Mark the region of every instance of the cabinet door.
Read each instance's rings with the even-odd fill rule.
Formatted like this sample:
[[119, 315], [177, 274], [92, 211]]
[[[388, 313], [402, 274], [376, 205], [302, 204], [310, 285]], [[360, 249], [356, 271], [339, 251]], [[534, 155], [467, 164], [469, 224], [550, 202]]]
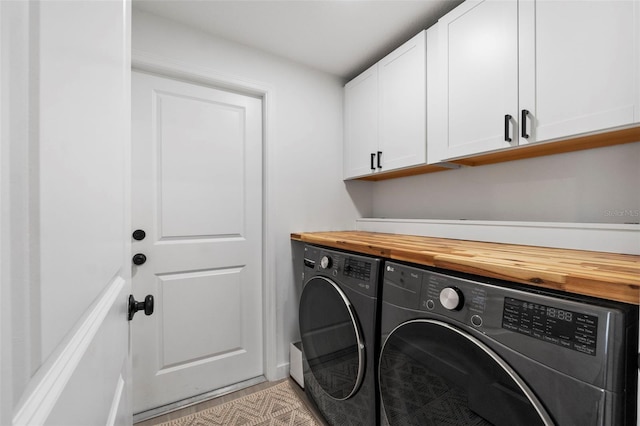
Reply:
[[350, 82], [345, 85], [345, 133], [343, 166], [345, 179], [369, 174], [375, 171], [371, 167], [371, 154], [377, 153], [378, 143], [378, 69], [376, 64]]
[[380, 165], [384, 171], [426, 163], [426, 32], [422, 31], [417, 35], [388, 55], [379, 62], [379, 98], [380, 102], [379, 149], [381, 153]]
[[[445, 130], [437, 143], [444, 144], [443, 157], [450, 158], [508, 147], [519, 143], [516, 132], [518, 117], [518, 3], [514, 0], [501, 1], [486, 0], [482, 1], [467, 1], [441, 19], [439, 23], [440, 73], [443, 85], [442, 108], [446, 111]], [[505, 121], [507, 126], [509, 141], [505, 140]], [[504, 120], [506, 115], [513, 116], [508, 120]]]
[[640, 1], [539, 1], [523, 0], [520, 6], [521, 31], [520, 38], [521, 67], [520, 72], [520, 108], [531, 111], [526, 127], [531, 128], [529, 142], [548, 140], [625, 125], [640, 121], [640, 71], [639, 67], [640, 47], [639, 12]]

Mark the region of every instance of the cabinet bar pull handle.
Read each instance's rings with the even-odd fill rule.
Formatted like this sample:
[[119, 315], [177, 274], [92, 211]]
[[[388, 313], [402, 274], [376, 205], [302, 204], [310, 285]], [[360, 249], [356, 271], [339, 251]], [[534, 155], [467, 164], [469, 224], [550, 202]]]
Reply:
[[510, 137], [510, 133], [509, 129], [510, 125], [510, 120], [512, 119], [512, 115], [506, 114], [504, 118], [504, 140], [507, 142], [512, 142], [512, 138]]
[[524, 108], [521, 112], [521, 137], [527, 139], [531, 136], [527, 133], [526, 127], [527, 123], [527, 118], [529, 114], [529, 111], [525, 109]]
[[382, 168], [381, 161], [382, 152], [381, 151], [377, 151], [377, 166], [380, 170]]
[[371, 153], [370, 166], [371, 170], [374, 170], [375, 172], [374, 159], [376, 155], [375, 153]]

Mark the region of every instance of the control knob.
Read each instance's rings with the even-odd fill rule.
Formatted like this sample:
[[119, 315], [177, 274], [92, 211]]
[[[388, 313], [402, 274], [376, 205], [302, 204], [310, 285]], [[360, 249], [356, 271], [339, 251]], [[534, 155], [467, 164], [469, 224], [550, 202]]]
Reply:
[[452, 287], [445, 287], [440, 293], [440, 301], [443, 307], [449, 310], [455, 311], [459, 310], [463, 307], [464, 303], [464, 297], [462, 292], [458, 288]]
[[320, 261], [320, 265], [322, 269], [326, 269], [330, 268], [332, 264], [332, 259], [328, 256], [326, 255], [322, 257]]

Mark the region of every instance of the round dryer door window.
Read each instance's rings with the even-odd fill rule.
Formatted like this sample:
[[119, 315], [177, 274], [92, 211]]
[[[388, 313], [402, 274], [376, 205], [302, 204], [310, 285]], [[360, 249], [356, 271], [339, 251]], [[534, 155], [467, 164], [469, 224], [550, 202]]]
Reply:
[[468, 425], [481, 426], [494, 425], [498, 426], [553, 425], [551, 419], [534, 394], [515, 372], [488, 347], [473, 336], [443, 322], [432, 320], [413, 320], [400, 325], [390, 333], [383, 346], [379, 368], [380, 389], [384, 413], [389, 425]]
[[314, 377], [325, 392], [336, 400], [343, 400], [349, 398], [359, 389], [364, 372], [364, 342], [352, 306], [344, 292], [332, 281], [323, 277], [314, 277], [305, 284], [300, 302], [299, 311], [300, 330], [305, 358]]

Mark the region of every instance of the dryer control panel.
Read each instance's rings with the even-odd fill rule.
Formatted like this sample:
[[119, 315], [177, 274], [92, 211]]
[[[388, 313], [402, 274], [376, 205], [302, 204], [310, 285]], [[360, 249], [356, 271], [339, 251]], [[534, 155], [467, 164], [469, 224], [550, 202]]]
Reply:
[[359, 292], [373, 297], [377, 297], [379, 285], [378, 280], [380, 264], [380, 260], [376, 258], [372, 258], [360, 255], [330, 250], [310, 245], [306, 245], [304, 251], [304, 261], [305, 268], [310, 268], [316, 274], [320, 274], [331, 278]]

